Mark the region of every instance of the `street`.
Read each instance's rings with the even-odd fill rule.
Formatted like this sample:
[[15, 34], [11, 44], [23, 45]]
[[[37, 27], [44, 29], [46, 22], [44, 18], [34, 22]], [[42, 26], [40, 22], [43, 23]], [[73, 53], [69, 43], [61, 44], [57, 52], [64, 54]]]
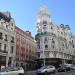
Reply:
[[[67, 72], [59, 72], [55, 74], [49, 74], [52, 75], [75, 75], [75, 71], [69, 71]], [[37, 75], [36, 72], [27, 72], [29, 73], [25, 73], [25, 75]]]
[[70, 71], [68, 72], [61, 72], [54, 74], [50, 74], [53, 75], [75, 75], [75, 71]]

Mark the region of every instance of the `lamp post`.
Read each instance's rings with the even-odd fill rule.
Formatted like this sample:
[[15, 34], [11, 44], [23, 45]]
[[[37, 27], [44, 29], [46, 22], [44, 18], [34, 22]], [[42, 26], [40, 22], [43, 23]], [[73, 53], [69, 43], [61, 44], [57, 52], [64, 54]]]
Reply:
[[45, 53], [43, 48], [43, 64], [45, 67]]

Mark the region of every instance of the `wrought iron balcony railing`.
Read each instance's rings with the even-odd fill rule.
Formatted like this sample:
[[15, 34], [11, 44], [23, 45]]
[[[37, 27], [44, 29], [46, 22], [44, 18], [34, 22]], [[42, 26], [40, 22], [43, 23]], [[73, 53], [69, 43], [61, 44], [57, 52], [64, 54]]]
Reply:
[[4, 50], [0, 50], [0, 52], [5, 53], [6, 53], [8, 52]]

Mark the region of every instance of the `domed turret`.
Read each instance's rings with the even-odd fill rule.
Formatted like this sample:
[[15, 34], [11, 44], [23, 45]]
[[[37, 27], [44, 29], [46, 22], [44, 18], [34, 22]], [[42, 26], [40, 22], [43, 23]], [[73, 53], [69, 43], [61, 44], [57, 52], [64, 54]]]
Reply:
[[45, 6], [41, 6], [40, 9], [40, 10], [37, 15], [37, 32], [49, 32], [50, 28], [49, 30], [49, 25], [51, 21], [51, 16], [46, 7]]

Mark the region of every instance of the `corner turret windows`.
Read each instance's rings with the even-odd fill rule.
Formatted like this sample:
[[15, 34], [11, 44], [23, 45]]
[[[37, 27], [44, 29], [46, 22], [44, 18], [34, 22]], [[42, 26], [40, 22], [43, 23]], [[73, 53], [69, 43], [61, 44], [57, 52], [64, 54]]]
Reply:
[[43, 21], [43, 26], [44, 32], [47, 32], [47, 21]]
[[54, 48], [55, 48], [55, 42], [52, 38], [52, 43], [51, 47]]
[[45, 25], [44, 24], [43, 29], [46, 29], [47, 27], [47, 25]]
[[46, 23], [47, 25], [47, 21], [43, 21], [44, 26]]

